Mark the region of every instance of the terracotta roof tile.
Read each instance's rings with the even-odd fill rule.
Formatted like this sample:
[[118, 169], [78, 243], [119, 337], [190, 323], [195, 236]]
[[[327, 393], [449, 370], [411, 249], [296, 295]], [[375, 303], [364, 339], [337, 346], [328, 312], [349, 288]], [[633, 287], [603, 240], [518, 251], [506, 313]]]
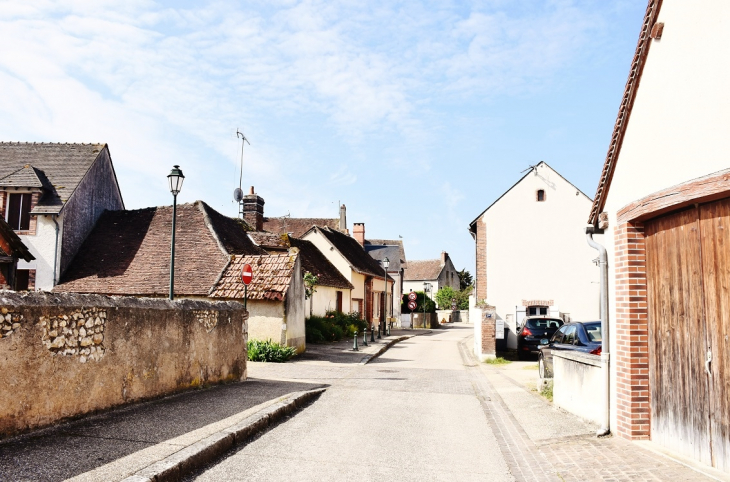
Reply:
[[421, 260], [409, 261], [404, 273], [404, 280], [408, 281], [429, 280], [434, 280], [438, 278], [444, 266], [438, 258], [433, 260]]
[[244, 299], [245, 286], [241, 279], [242, 268], [246, 264], [250, 264], [254, 270], [252, 280], [248, 287], [248, 298], [252, 300], [263, 300], [284, 301], [292, 279], [297, 254], [283, 254], [261, 255], [233, 256], [221, 277], [210, 292], [211, 298]]
[[348, 261], [355, 270], [362, 273], [377, 277], [383, 277], [383, 269], [379, 262], [372, 258], [358, 242], [353, 238], [338, 231], [327, 228], [317, 228], [330, 242]]
[[328, 227], [334, 230], [339, 230], [339, 218], [298, 218], [282, 217], [266, 218], [265, 216], [264, 221], [263, 230], [266, 231], [279, 234], [290, 234], [298, 239], [300, 237], [314, 226], [324, 227]]

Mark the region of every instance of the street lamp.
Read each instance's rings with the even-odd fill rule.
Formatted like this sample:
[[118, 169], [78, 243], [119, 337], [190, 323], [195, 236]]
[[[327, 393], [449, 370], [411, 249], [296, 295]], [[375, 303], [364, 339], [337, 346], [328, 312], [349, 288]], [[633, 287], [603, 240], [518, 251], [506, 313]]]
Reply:
[[171, 252], [170, 275], [169, 299], [174, 300], [174, 271], [175, 249], [176, 210], [176, 198], [182, 187], [184, 179], [184, 176], [178, 165], [175, 165], [168, 176], [170, 191], [173, 195], [173, 208], [172, 229]]
[[383, 331], [384, 335], [386, 333], [387, 321], [387, 269], [389, 266], [389, 260], [386, 256], [382, 261], [382, 265], [384, 269], [384, 296], [383, 305], [382, 309], [384, 314]]
[[426, 306], [427, 294], [430, 290], [431, 288], [431, 284], [426, 282], [424, 282], [424, 295], [423, 312], [424, 316], [423, 317], [423, 327], [426, 328]]

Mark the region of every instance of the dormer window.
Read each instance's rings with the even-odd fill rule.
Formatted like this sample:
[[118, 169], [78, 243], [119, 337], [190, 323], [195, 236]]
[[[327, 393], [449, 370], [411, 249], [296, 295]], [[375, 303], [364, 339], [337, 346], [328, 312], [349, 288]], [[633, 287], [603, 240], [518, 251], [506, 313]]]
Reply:
[[539, 190], [537, 190], [537, 201], [540, 202], [544, 202], [545, 200], [545, 190], [541, 189]]
[[6, 218], [7, 222], [14, 231], [26, 231], [30, 229], [30, 216], [32, 197], [32, 193], [10, 193], [8, 197], [8, 202]]

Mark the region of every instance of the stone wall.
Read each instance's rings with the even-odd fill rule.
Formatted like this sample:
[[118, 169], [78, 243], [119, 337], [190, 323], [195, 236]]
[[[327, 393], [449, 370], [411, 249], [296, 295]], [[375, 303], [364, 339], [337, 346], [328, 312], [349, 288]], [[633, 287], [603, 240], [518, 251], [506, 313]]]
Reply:
[[18, 293], [3, 291], [0, 296], [0, 438], [54, 423], [61, 420], [128, 403], [160, 396], [207, 384], [246, 379], [247, 315], [241, 303], [113, 297], [108, 296], [37, 293]]

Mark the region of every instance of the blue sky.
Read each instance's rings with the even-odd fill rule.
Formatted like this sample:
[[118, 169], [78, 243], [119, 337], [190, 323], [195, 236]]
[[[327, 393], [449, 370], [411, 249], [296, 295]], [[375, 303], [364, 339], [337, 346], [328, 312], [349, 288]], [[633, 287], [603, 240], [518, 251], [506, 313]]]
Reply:
[[408, 259], [436, 258], [443, 249], [449, 252], [457, 268], [474, 269], [474, 244], [467, 230], [468, 223], [512, 185], [527, 166], [544, 160], [592, 198], [606, 152], [646, 4], [635, 0], [487, 0], [479, 2], [323, 1], [175, 2], [91, 0], [83, 1], [0, 1], [0, 136], [7, 141], [108, 142], [128, 209], [172, 203], [165, 179], [174, 163], [187, 175], [180, 202], [202, 199], [224, 214], [237, 215], [231, 192], [238, 186], [240, 143], [234, 132], [240, 127], [251, 141], [244, 154], [243, 187], [254, 185], [269, 216], [337, 217], [339, 201], [348, 205], [348, 223], [364, 222], [369, 238], [404, 238]]

